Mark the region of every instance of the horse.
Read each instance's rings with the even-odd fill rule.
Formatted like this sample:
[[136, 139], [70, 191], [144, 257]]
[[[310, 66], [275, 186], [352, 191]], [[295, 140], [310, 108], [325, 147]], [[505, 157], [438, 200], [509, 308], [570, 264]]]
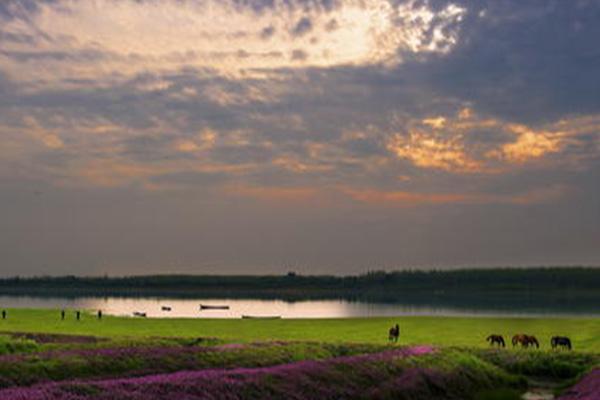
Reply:
[[504, 339], [502, 335], [492, 334], [486, 338], [487, 339], [485, 340], [490, 342], [490, 345], [498, 344], [498, 346], [505, 347], [505, 343]]
[[555, 349], [559, 347], [567, 348], [569, 350], [573, 349], [572, 348], [571, 340], [567, 337], [559, 336], [555, 336], [551, 338], [551, 345], [552, 349]]
[[392, 342], [397, 343], [399, 338], [399, 332], [400, 334], [399, 325], [397, 324], [389, 329], [389, 334], [388, 338], [390, 342]]
[[512, 342], [513, 347], [520, 343], [521, 347], [527, 348], [531, 345], [532, 346], [536, 346], [536, 348], [539, 348], [539, 343], [536, 337], [531, 335], [522, 334], [518, 334], [514, 336], [513, 335]]

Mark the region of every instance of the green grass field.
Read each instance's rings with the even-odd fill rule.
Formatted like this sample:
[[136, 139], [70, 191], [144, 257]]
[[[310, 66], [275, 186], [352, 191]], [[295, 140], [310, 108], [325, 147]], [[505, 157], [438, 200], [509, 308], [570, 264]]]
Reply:
[[565, 335], [572, 339], [575, 350], [600, 353], [600, 319], [588, 318], [514, 318], [428, 317], [366, 318], [333, 319], [248, 320], [214, 319], [143, 319], [105, 316], [100, 322], [93, 315], [83, 314], [81, 321], [76, 321], [72, 312], [61, 322], [58, 310], [37, 310], [9, 309], [7, 320], [0, 320], [0, 332], [26, 332], [72, 334], [111, 337], [131, 337], [135, 338], [152, 337], [212, 337], [231, 342], [268, 341], [272, 340], [371, 343], [387, 343], [387, 330], [392, 324], [399, 323], [401, 328], [401, 344], [430, 344], [444, 346], [489, 347], [484, 338], [491, 333], [503, 334], [507, 340], [515, 333], [526, 333], [535, 335], [540, 341], [542, 349], [549, 349], [549, 338], [554, 335]]
[[[560, 391], [573, 385], [600, 364], [600, 319], [420, 317], [330, 319], [249, 320], [237, 319], [148, 319], [104, 316], [101, 320], [85, 312], [79, 322], [71, 311], [62, 322], [59, 310], [37, 310], [9, 309], [7, 318], [0, 321], [0, 396], [45, 400], [135, 398], [137, 390], [156, 395], [152, 399], [164, 399], [165, 386], [169, 388], [169, 399], [185, 394], [214, 393], [213, 398], [221, 398], [234, 380], [246, 398], [262, 398], [266, 393], [274, 398], [313, 398], [331, 397], [364, 398], [365, 389], [380, 399], [429, 399], [461, 398], [477, 400], [504, 399], [518, 400], [526, 390]], [[491, 350], [484, 338], [491, 333], [501, 333], [507, 339], [520, 332], [536, 335], [541, 343], [541, 350]], [[549, 340], [552, 335], [565, 335], [572, 338], [576, 351], [550, 351]], [[387, 343], [387, 329], [397, 322], [401, 327], [401, 346]], [[115, 380], [124, 379], [131, 384], [117, 384]], [[235, 390], [232, 399], [241, 398]]]

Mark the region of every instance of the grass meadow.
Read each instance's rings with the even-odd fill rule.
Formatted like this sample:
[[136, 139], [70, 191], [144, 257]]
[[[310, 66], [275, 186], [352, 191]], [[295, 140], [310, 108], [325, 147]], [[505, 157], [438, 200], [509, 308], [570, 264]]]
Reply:
[[600, 318], [513, 318], [491, 317], [427, 317], [413, 316], [390, 318], [311, 319], [253, 320], [231, 319], [156, 319], [104, 316], [100, 321], [92, 314], [83, 313], [80, 321], [76, 321], [74, 312], [69, 312], [62, 322], [59, 310], [42, 310], [10, 309], [6, 320], [0, 320], [0, 332], [33, 332], [110, 337], [178, 337], [182, 338], [211, 337], [224, 341], [244, 343], [248, 342], [277, 340], [284, 341], [314, 341], [334, 343], [357, 343], [384, 344], [387, 340], [387, 329], [395, 323], [400, 325], [400, 342], [405, 345], [428, 344], [441, 346], [488, 347], [485, 339], [490, 333], [501, 334], [508, 340], [515, 333], [527, 333], [537, 336], [542, 349], [550, 349], [550, 338], [555, 335], [570, 336], [576, 350], [600, 353]]
[[[61, 321], [59, 310], [35, 310], [9, 309], [5, 320], [0, 320], [0, 399], [65, 400], [118, 399], [122, 400], [201, 399], [391, 399], [421, 400], [432, 399], [515, 400], [542, 381], [551, 384], [543, 389], [585, 400], [596, 398], [600, 391], [595, 382], [600, 364], [600, 319], [419, 317], [291, 320], [174, 319], [152, 319], [104, 316], [100, 321], [92, 313], [83, 313], [80, 321], [72, 311]], [[491, 333], [503, 334], [507, 340], [512, 334], [521, 332], [536, 335], [542, 344], [540, 349], [491, 348], [484, 338]], [[548, 341], [552, 335], [571, 336], [575, 351], [551, 350]], [[388, 344], [387, 329], [396, 322], [401, 326], [400, 343]]]

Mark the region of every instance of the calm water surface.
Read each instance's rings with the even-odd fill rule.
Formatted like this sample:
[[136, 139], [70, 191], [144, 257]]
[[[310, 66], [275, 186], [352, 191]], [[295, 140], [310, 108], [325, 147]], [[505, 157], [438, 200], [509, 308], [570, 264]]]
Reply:
[[[243, 315], [260, 316], [280, 316], [284, 318], [334, 318], [421, 315], [442, 316], [572, 316], [580, 317], [585, 316], [600, 317], [600, 313], [577, 313], [549, 310], [489, 310], [449, 307], [431, 307], [400, 304], [390, 304], [359, 302], [340, 300], [301, 301], [291, 302], [280, 300], [227, 299], [186, 299], [98, 297], [64, 298], [48, 298], [21, 296], [0, 296], [0, 308], [36, 308], [101, 310], [106, 314], [121, 316], [131, 316], [135, 312], [146, 312], [148, 317], [219, 318], [239, 318]], [[200, 304], [209, 305], [229, 305], [229, 310], [200, 310]], [[162, 310], [163, 306], [170, 307], [171, 311]]]

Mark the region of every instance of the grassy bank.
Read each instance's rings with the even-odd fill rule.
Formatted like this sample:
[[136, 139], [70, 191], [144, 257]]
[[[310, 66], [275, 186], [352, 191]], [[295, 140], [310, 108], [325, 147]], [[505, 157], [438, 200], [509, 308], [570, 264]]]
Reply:
[[[600, 319], [418, 317], [342, 319], [284, 320], [153, 319], [108, 317], [99, 320], [86, 312], [78, 322], [71, 311], [63, 322], [58, 310], [8, 310], [7, 320], [0, 320], [0, 398], [53, 400], [124, 399], [240, 399], [277, 398], [318, 399], [324, 398], [437, 399], [455, 398], [479, 400], [504, 399], [519, 399], [529, 383], [540, 379], [552, 382], [559, 391], [571, 386], [600, 364]], [[518, 331], [534, 334], [541, 340], [542, 349], [490, 349], [484, 338], [491, 332], [504, 334], [507, 338]], [[571, 336], [576, 350], [571, 352], [549, 350], [549, 338], [556, 334]], [[397, 322], [401, 325], [401, 345], [387, 343], [387, 328]]]
[[409, 345], [418, 344], [429, 344], [443, 346], [488, 347], [485, 338], [491, 333], [503, 334], [505, 339], [522, 332], [536, 335], [540, 341], [542, 349], [550, 349], [549, 341], [552, 335], [565, 335], [572, 339], [575, 350], [600, 353], [600, 319], [588, 318], [509, 318], [435, 317], [362, 318], [336, 319], [253, 320], [201, 319], [143, 319], [105, 316], [100, 322], [93, 315], [83, 314], [81, 321], [76, 321], [72, 312], [61, 322], [58, 310], [30, 310], [16, 309], [8, 311], [7, 320], [0, 320], [0, 332], [37, 332], [106, 337], [179, 337], [183, 338], [212, 337], [234, 342], [244, 342], [278, 340], [295, 341], [315, 341], [337, 343], [345, 342], [381, 344], [387, 342], [387, 330], [392, 324], [399, 323], [401, 328], [401, 343]]

